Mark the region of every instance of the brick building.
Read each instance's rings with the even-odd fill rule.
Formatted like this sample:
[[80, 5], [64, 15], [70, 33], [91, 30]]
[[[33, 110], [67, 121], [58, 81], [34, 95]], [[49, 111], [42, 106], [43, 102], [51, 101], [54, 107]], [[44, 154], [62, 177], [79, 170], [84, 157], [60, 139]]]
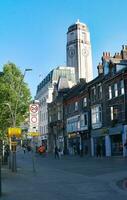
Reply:
[[[63, 132], [63, 149], [68, 150], [70, 154], [74, 154], [75, 152], [78, 154], [82, 152], [85, 154], [91, 154], [92, 156], [96, 156], [96, 149], [98, 142], [101, 146], [101, 152], [103, 156], [121, 155], [125, 155], [125, 149], [124, 144], [127, 138], [127, 73], [127, 46], [123, 46], [121, 52], [111, 56], [110, 53], [104, 52], [102, 58], [102, 62], [98, 66], [98, 76], [87, 84], [83, 79], [76, 85], [64, 93], [64, 95], [59, 93], [57, 96], [57, 106], [54, 108], [58, 109], [58, 101], [61, 106], [62, 111], [62, 123], [59, 121], [60, 125], [57, 124], [59, 120], [54, 117], [56, 120], [56, 128], [61, 127]], [[61, 102], [60, 94], [63, 97]], [[53, 112], [57, 112], [58, 116], [58, 111]]]

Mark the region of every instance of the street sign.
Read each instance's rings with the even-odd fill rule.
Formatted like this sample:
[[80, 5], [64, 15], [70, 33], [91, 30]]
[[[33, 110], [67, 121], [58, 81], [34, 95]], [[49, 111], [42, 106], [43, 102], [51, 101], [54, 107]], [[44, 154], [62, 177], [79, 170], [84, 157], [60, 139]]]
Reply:
[[40, 136], [40, 133], [38, 132], [31, 132], [27, 134], [29, 136], [36, 137]]
[[39, 105], [37, 104], [31, 104], [30, 107], [30, 112], [33, 113], [37, 113], [39, 108]]
[[30, 132], [34, 132], [38, 131], [39, 117], [39, 104], [35, 103], [34, 104], [30, 104], [29, 108], [30, 114]]
[[11, 142], [11, 145], [15, 146], [16, 144], [17, 146], [17, 142]]

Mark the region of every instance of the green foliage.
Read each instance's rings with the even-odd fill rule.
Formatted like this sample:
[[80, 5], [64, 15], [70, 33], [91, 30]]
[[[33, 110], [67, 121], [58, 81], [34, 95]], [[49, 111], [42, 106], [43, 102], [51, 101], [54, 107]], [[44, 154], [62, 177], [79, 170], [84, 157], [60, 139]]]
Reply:
[[22, 74], [20, 70], [15, 64], [11, 63], [8, 63], [4, 65], [3, 68], [4, 75], [0, 77], [0, 129], [3, 134], [6, 134], [7, 132], [8, 127], [18, 126], [27, 118], [29, 106], [31, 100], [31, 96], [30, 91], [27, 84], [24, 81], [24, 74]]

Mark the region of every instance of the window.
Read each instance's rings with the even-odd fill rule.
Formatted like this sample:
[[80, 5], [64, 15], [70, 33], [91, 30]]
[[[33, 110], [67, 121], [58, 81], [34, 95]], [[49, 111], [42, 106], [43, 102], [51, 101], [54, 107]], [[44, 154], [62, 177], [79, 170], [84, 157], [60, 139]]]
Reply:
[[91, 90], [91, 101], [94, 102], [96, 98], [96, 91], [95, 87], [92, 87]]
[[117, 64], [116, 67], [116, 71], [118, 72], [127, 67], [126, 66], [126, 65]]
[[113, 87], [109, 86], [109, 99], [112, 99], [112, 88]]
[[80, 129], [80, 116], [78, 115], [75, 116], [68, 119], [67, 120], [67, 132], [71, 132], [76, 131]]
[[92, 128], [100, 128], [102, 125], [102, 110], [101, 105], [97, 105], [97, 106], [92, 107], [91, 111], [92, 117]]
[[49, 116], [49, 122], [53, 121], [52, 120], [51, 116]]
[[118, 106], [112, 106], [111, 108], [110, 106], [111, 119], [112, 120], [117, 120], [118, 118]]
[[118, 87], [116, 82], [114, 85], [114, 96], [117, 97], [118, 95]]
[[86, 96], [83, 100], [83, 107], [86, 107], [87, 105], [87, 100]]
[[81, 128], [85, 126], [88, 126], [88, 113], [85, 113], [81, 115], [81, 119], [80, 124]]
[[98, 84], [97, 89], [97, 93], [98, 99], [101, 99], [102, 97], [102, 85], [100, 84]]
[[58, 120], [60, 120], [60, 111], [58, 111]]
[[86, 36], [85, 32], [82, 32], [82, 41], [85, 42], [86, 40]]
[[79, 110], [78, 109], [78, 102], [75, 102], [75, 111]]
[[123, 95], [124, 93], [124, 80], [121, 80], [120, 83], [120, 95]]

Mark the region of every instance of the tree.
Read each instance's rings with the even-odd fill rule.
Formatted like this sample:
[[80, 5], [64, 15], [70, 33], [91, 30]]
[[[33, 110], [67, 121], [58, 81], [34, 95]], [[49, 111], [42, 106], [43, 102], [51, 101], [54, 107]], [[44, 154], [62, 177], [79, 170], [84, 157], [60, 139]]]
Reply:
[[19, 68], [13, 63], [11, 63], [9, 62], [3, 66], [3, 71], [4, 75], [0, 77], [0, 129], [2, 133], [2, 134], [6, 134], [7, 132], [8, 127], [13, 127], [18, 126], [27, 118], [28, 114], [28, 112], [29, 104], [31, 100], [31, 96], [30, 91], [28, 87], [27, 83], [24, 82], [24, 74], [22, 74]]

